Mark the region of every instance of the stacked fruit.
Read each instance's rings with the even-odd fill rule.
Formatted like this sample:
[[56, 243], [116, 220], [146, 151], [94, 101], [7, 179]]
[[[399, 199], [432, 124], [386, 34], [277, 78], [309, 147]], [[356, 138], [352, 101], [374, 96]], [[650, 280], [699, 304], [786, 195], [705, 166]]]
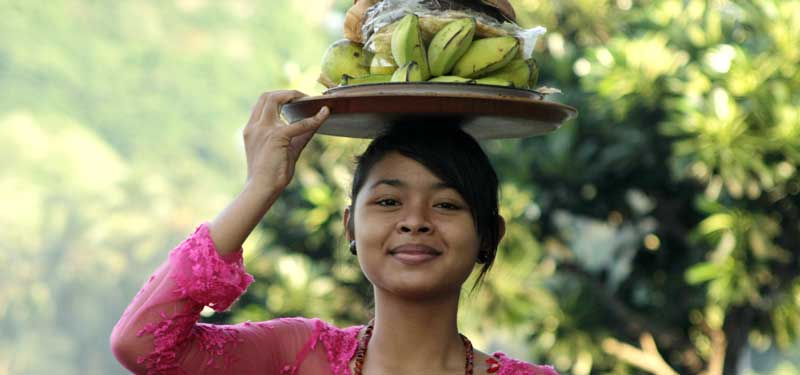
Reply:
[[437, 31], [426, 47], [420, 31], [419, 16], [410, 12], [398, 22], [391, 35], [391, 54], [382, 53], [372, 54], [365, 50], [361, 44], [346, 39], [340, 40], [331, 45], [323, 56], [322, 71], [319, 82], [328, 87], [374, 83], [399, 82], [438, 82], [492, 85], [532, 89], [538, 80], [538, 68], [534, 59], [524, 59], [521, 54], [519, 41], [514, 36], [500, 36], [475, 39], [476, 22], [472, 17], [453, 20]]

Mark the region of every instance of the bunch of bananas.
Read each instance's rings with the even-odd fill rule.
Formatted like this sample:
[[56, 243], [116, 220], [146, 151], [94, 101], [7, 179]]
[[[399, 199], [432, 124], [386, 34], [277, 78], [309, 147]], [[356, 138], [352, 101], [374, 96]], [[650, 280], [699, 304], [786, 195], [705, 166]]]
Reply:
[[419, 17], [411, 12], [397, 22], [391, 35], [391, 53], [381, 52], [372, 54], [364, 50], [361, 44], [345, 39], [333, 43], [324, 54], [319, 82], [329, 88], [337, 86], [392, 82], [418, 82], [422, 81], [479, 84], [531, 89], [536, 85], [538, 78], [538, 68], [534, 59], [525, 59], [521, 56], [519, 40], [511, 36], [488, 37], [480, 39], [475, 38], [477, 25], [473, 18], [463, 18], [454, 20], [441, 27], [426, 46], [420, 29]]

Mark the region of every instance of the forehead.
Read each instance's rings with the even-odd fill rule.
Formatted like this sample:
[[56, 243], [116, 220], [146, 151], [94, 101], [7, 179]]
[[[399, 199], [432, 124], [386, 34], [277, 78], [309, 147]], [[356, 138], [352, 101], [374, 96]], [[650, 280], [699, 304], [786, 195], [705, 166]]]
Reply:
[[388, 154], [371, 168], [366, 180], [365, 188], [370, 189], [376, 188], [379, 186], [391, 186], [400, 187], [420, 185], [435, 187], [451, 187], [433, 173], [423, 165], [415, 160], [395, 152]]

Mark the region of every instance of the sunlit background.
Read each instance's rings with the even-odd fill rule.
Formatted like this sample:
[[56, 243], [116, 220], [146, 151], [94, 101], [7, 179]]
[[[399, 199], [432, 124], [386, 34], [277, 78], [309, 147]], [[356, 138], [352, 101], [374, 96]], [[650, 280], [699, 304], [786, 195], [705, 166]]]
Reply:
[[[500, 350], [532, 362], [553, 364], [563, 374], [703, 373], [708, 374], [800, 374], [800, 165], [800, 0], [561, 0], [513, 0], [521, 27], [547, 26], [534, 53], [542, 68], [541, 83], [564, 91], [550, 98], [579, 108], [580, 117], [547, 137], [484, 143], [502, 179], [502, 213], [510, 223], [499, 257], [482, 290], [464, 296], [460, 327], [484, 351]], [[245, 172], [241, 130], [260, 92], [291, 87], [315, 96], [324, 90], [316, 81], [324, 48], [340, 37], [349, 0], [0, 1], [0, 374], [124, 374], [109, 351], [108, 335], [124, 309], [167, 252], [199, 224], [214, 217], [241, 189]], [[341, 210], [346, 204], [353, 158], [366, 144], [360, 141], [318, 136], [308, 147], [292, 185], [245, 245], [245, 263], [258, 280], [228, 313], [203, 312], [203, 321], [222, 324], [298, 315], [320, 317], [342, 326], [364, 323], [368, 313], [369, 288], [341, 238]]]

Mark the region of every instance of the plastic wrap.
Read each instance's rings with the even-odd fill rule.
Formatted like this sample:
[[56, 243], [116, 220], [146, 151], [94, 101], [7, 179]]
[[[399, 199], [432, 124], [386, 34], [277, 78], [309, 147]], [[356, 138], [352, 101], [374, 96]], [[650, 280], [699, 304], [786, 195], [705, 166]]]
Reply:
[[477, 2], [446, 0], [382, 0], [368, 9], [364, 18], [361, 31], [364, 42], [364, 49], [374, 54], [391, 55], [391, 35], [395, 22], [401, 19], [405, 14], [412, 13], [419, 15], [422, 38], [425, 43], [429, 42], [438, 30], [451, 21], [462, 18], [471, 17], [475, 19], [477, 24], [476, 38], [481, 38], [501, 36], [515, 36], [520, 42], [520, 50], [524, 59], [531, 58], [538, 37], [546, 32], [545, 28], [540, 26], [528, 29], [524, 29], [513, 23], [505, 20], [498, 10], [487, 5]]

